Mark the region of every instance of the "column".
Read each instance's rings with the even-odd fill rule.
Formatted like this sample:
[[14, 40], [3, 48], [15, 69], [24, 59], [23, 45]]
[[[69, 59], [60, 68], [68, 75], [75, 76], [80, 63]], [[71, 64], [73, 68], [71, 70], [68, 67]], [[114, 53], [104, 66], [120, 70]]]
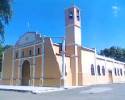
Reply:
[[21, 85], [21, 66], [22, 68], [21, 61], [21, 50], [20, 47], [18, 52], [19, 52], [18, 60], [19, 58], [18, 70], [18, 85]]
[[33, 51], [33, 67], [32, 65], [33, 69], [33, 77], [32, 79], [33, 83], [33, 87], [35, 84], [35, 71], [36, 59], [36, 51], [35, 46], [34, 44]]
[[12, 74], [10, 82], [11, 85], [14, 85], [14, 73], [15, 61], [15, 47], [13, 47], [12, 60]]
[[63, 86], [65, 89], [66, 83], [66, 74], [65, 76], [66, 72], [66, 68], [65, 57], [65, 39], [63, 39], [62, 48], [62, 67], [63, 71], [62, 69], [63, 80], [64, 82]]
[[41, 70], [42, 70], [41, 73], [42, 86], [44, 86], [44, 66], [45, 68], [44, 63], [44, 59], [45, 61], [44, 56], [44, 52], [45, 54], [44, 49], [45, 49], [44, 46], [44, 35], [42, 38], [42, 50], [41, 48], [42, 52], [41, 50], [42, 59]]

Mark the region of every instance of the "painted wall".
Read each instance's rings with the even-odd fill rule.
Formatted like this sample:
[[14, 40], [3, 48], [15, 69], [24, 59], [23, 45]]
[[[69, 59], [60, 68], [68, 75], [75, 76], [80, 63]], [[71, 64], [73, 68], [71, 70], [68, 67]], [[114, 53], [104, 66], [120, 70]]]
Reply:
[[85, 49], [82, 49], [81, 53], [82, 57], [81, 56], [82, 61], [81, 59], [82, 63], [82, 70], [83, 76], [82, 81], [83, 79], [83, 85], [87, 85], [96, 84], [96, 77], [91, 75], [91, 69], [90, 71], [91, 67], [91, 65], [92, 63], [95, 67], [96, 62], [95, 64], [96, 60], [95, 62], [95, 55], [94, 51]]
[[[101, 84], [117, 83], [125, 82], [125, 72], [124, 74], [125, 68], [125, 64], [121, 62], [113, 60], [113, 59], [108, 58], [97, 55], [97, 54], [95, 55], [94, 51], [90, 51], [89, 49], [87, 50], [83, 49], [85, 50], [82, 50], [82, 59], [83, 75], [83, 85]], [[122, 69], [122, 76], [121, 73], [118, 77], [118, 75], [116, 76], [114, 71], [115, 67], [117, 69]], [[94, 67], [95, 75], [91, 75], [91, 66], [93, 63]], [[99, 64], [100, 68], [101, 75], [98, 74], [97, 66], [98, 66]], [[105, 70], [105, 75], [103, 75], [102, 70], [102, 66], [104, 66]], [[113, 72], [112, 73], [112, 77], [110, 77], [110, 75], [109, 71]]]

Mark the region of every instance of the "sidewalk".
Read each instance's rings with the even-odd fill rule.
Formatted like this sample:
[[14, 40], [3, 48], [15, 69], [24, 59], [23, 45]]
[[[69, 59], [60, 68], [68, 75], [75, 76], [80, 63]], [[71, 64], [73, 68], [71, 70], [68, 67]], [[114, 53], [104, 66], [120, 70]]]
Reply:
[[28, 92], [31, 92], [35, 94], [40, 93], [52, 92], [57, 91], [61, 91], [66, 89], [62, 88], [50, 87], [40, 87], [26, 86], [14, 86], [4, 85], [0, 85], [0, 90], [4, 90], [13, 91]]
[[61, 88], [57, 87], [59, 88], [55, 87], [41, 87], [27, 86], [16, 86], [4, 85], [0, 85], [0, 90], [13, 91], [26, 92], [30, 92], [35, 94], [42, 93], [53, 92], [66, 90], [78, 88], [85, 87], [87, 86], [70, 86], [63, 88], [65, 87], [59, 87]]

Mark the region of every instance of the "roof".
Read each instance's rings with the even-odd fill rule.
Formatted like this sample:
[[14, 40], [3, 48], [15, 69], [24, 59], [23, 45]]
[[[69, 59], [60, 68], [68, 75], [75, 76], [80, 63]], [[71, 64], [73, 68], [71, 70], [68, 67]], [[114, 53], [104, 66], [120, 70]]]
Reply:
[[41, 34], [36, 32], [27, 32], [23, 34], [18, 40], [15, 45], [16, 46], [22, 46], [23, 45], [32, 44], [41, 40]]

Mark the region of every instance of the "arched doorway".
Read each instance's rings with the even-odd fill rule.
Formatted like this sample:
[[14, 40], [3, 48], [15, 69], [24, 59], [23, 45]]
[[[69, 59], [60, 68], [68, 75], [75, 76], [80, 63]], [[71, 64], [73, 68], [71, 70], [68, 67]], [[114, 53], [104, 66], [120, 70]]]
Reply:
[[22, 65], [22, 78], [21, 85], [26, 86], [30, 85], [29, 84], [30, 78], [30, 65], [29, 61], [25, 60]]

